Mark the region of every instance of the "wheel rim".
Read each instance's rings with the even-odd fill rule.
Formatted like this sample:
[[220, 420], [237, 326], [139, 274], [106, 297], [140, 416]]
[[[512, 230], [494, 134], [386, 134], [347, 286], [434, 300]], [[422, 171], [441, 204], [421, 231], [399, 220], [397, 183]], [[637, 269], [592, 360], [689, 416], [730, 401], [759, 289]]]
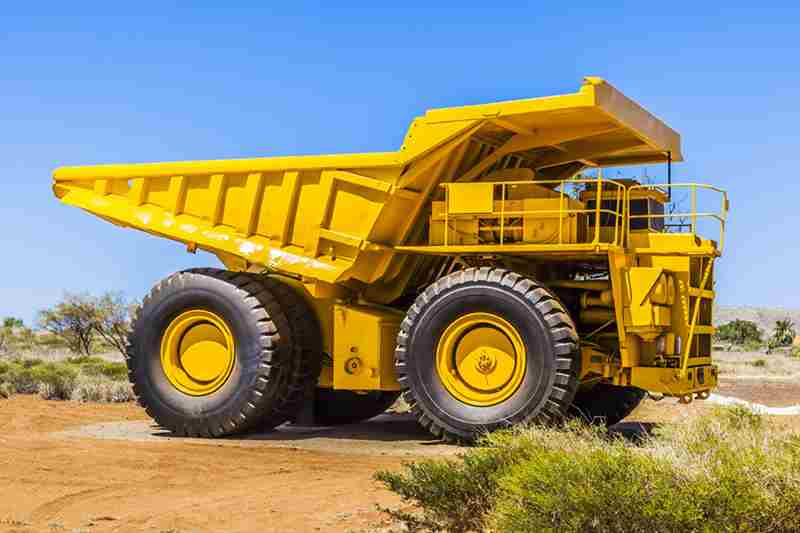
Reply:
[[161, 350], [161, 362], [164, 373], [169, 381], [177, 390], [192, 396], [206, 396], [215, 392], [227, 382], [233, 370], [235, 359], [235, 342], [229, 328], [223, 319], [214, 313], [204, 310], [190, 310], [181, 314], [170, 323], [162, 337]]
[[520, 335], [514, 326], [504, 319], [494, 314], [479, 312], [461, 316], [448, 326], [440, 337], [436, 354], [437, 372], [442, 383], [452, 396], [467, 404], [486, 407], [498, 404], [509, 398], [519, 387], [525, 375], [526, 365], [526, 350]]

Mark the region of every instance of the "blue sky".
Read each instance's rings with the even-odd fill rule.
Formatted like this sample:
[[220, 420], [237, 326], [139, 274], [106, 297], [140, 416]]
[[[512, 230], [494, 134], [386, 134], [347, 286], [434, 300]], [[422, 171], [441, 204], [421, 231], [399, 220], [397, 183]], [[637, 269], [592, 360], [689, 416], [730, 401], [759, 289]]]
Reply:
[[[800, 225], [800, 181], [796, 177], [800, 153], [800, 38], [800, 8], [791, 3], [694, 2], [667, 3], [541, 2], [514, 5], [495, 2], [473, 7], [463, 2], [404, 2], [396, 7], [382, 7], [380, 2], [279, 3], [257, 2], [17, 2], [4, 5], [0, 26], [0, 274], [0, 316], [15, 315], [31, 320], [37, 310], [54, 302], [66, 291], [120, 290], [139, 298], [160, 278], [185, 267], [218, 264], [213, 255], [187, 255], [181, 245], [111, 225], [56, 201], [50, 191], [51, 170], [60, 165], [393, 150], [400, 145], [409, 121], [428, 108], [573, 92], [584, 75], [601, 75], [682, 133], [687, 162], [675, 166], [675, 180], [708, 180], [731, 191], [732, 209], [726, 254], [718, 268], [719, 303], [800, 307], [800, 289], [793, 275], [800, 256], [794, 233]], [[661, 168], [649, 167], [649, 175], [659, 175]]]

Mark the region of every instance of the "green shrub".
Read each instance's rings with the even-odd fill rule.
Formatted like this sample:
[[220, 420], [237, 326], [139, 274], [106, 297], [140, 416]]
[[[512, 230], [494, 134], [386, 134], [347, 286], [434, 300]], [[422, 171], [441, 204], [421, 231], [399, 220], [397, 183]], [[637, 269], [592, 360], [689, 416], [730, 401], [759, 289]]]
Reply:
[[49, 349], [68, 348], [68, 344], [61, 338], [57, 336], [52, 334], [47, 333], [38, 335], [35, 339], [35, 345], [40, 347]]
[[763, 342], [759, 341], [750, 339], [744, 341], [741, 345], [744, 350], [750, 352], [756, 352], [761, 350], [765, 347]]
[[65, 400], [70, 399], [78, 376], [78, 370], [69, 365], [61, 363], [46, 363], [37, 366], [32, 369], [33, 378], [37, 384], [37, 391], [42, 398], [50, 400]]
[[83, 356], [71, 358], [60, 362], [46, 362], [36, 359], [13, 359], [0, 361], [0, 386], [9, 394], [14, 393], [27, 394], [38, 393], [42, 398], [50, 400], [63, 400], [72, 399], [80, 401], [123, 402], [134, 400], [133, 391], [127, 381], [127, 367], [124, 363], [110, 362], [96, 357]]
[[127, 365], [123, 363], [104, 361], [90, 362], [81, 365], [81, 372], [88, 376], [104, 376], [113, 380], [120, 381], [128, 381], [128, 372]]
[[36, 367], [45, 363], [42, 359], [28, 358], [16, 358], [12, 359], [12, 363], [16, 363], [25, 369], [30, 369]]
[[15, 392], [13, 387], [8, 383], [0, 382], [0, 399], [6, 399], [11, 397]]
[[0, 383], [6, 384], [14, 393], [30, 394], [38, 391], [38, 382], [34, 370], [37, 365], [30, 364], [30, 360], [12, 360], [3, 362], [0, 366]]
[[673, 472], [667, 460], [640, 453], [619, 441], [610, 443], [598, 443], [586, 454], [568, 455], [552, 449], [542, 450], [541, 454], [522, 463], [500, 481], [501, 498], [492, 514], [492, 526], [501, 531], [621, 531], [649, 531], [658, 523], [658, 531], [688, 531], [693, 523], [701, 517], [701, 512], [689, 501], [682, 501], [687, 492], [682, 489], [689, 480], [680, 472]]
[[790, 319], [786, 318], [787, 319], [776, 321], [772, 337], [770, 339], [771, 344], [776, 347], [791, 346], [796, 336], [796, 333], [794, 324]]
[[774, 430], [762, 417], [743, 407], [718, 408], [687, 423], [664, 426], [635, 444], [600, 430], [571, 423], [560, 429], [536, 427], [497, 433], [482, 441], [480, 446], [464, 453], [458, 460], [429, 460], [407, 464], [400, 473], [380, 472], [376, 478], [417, 507], [418, 513], [392, 513], [414, 530], [467, 532], [471, 531], [632, 532], [800, 531], [800, 479], [796, 474], [800, 465], [800, 436]]
[[749, 362], [752, 366], [761, 368], [767, 366], [767, 362], [764, 358], [760, 358]]
[[100, 357], [95, 356], [83, 355], [75, 356], [68, 357], [65, 361], [70, 364], [75, 365], [97, 364], [106, 362], [106, 360]]
[[733, 321], [723, 324], [718, 327], [714, 336], [717, 341], [729, 342], [740, 345], [748, 343], [758, 343], [760, 346], [762, 339], [762, 332], [755, 323], [751, 321], [741, 320], [738, 319]]
[[539, 428], [534, 431], [497, 432], [481, 441], [481, 445], [459, 456], [459, 460], [443, 460], [431, 459], [405, 464], [405, 472], [380, 471], [376, 474], [376, 478], [405, 499], [419, 505], [422, 513], [414, 515], [400, 511], [386, 510], [393, 517], [403, 522], [412, 531], [419, 530], [464, 532], [485, 530], [486, 521], [495, 504], [500, 480], [517, 464], [524, 461], [537, 451], [543, 442], [559, 443], [567, 453], [580, 440], [573, 438], [574, 434], [596, 435], [600, 430], [574, 421], [563, 431], [550, 428]]
[[422, 516], [418, 516], [396, 511], [388, 511], [396, 518], [404, 522], [411, 531], [425, 529], [457, 532], [482, 530], [486, 515], [490, 511], [498, 485], [497, 480], [516, 459], [497, 450], [477, 450], [463, 456], [459, 461], [445, 460], [426, 460], [406, 465], [406, 474], [379, 472], [375, 477], [407, 500], [424, 503]]

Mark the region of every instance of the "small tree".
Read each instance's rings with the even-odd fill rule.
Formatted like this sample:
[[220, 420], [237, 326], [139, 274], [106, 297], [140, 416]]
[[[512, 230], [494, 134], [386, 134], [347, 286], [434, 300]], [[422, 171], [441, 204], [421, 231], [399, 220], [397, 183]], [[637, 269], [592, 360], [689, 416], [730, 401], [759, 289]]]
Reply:
[[795, 328], [793, 323], [789, 318], [776, 321], [775, 325], [775, 329], [771, 338], [771, 342], [775, 347], [788, 346], [792, 344], [796, 334]]
[[5, 353], [20, 344], [30, 344], [32, 333], [30, 329], [25, 327], [23, 320], [15, 317], [5, 317], [0, 323], [0, 353]]
[[22, 319], [14, 317], [5, 317], [2, 321], [2, 328], [12, 330], [24, 327], [24, 322]]
[[130, 331], [131, 318], [136, 305], [126, 301], [121, 293], [107, 292], [95, 301], [94, 331], [107, 343], [112, 346], [124, 356], [126, 352], [127, 337]]
[[756, 324], [750, 321], [742, 320], [737, 319], [722, 325], [718, 327], [715, 336], [716, 340], [727, 342], [738, 345], [742, 345], [750, 343], [762, 343], [762, 333]]
[[40, 311], [38, 317], [38, 323], [41, 328], [64, 341], [72, 353], [90, 356], [96, 329], [95, 325], [97, 312], [97, 306], [96, 299], [86, 294], [73, 294], [67, 293], [62, 301], [52, 308]]
[[3, 324], [0, 328], [0, 355], [8, 351], [13, 340], [13, 330]]
[[132, 313], [135, 306], [125, 300], [120, 293], [108, 292], [99, 297], [86, 294], [68, 294], [55, 307], [40, 312], [38, 320], [40, 327], [63, 341], [72, 352], [79, 355], [91, 355], [94, 340], [98, 337], [125, 356], [126, 339], [129, 332]]

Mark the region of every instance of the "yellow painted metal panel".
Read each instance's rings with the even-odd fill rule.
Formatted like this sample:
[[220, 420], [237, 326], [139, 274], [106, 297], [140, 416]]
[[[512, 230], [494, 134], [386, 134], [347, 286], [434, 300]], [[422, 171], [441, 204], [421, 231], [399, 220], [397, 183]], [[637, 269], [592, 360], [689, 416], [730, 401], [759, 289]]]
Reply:
[[393, 366], [395, 341], [403, 315], [397, 311], [372, 307], [360, 306], [335, 305], [333, 309], [333, 386], [338, 389], [357, 390], [399, 390]]
[[[210, 251], [237, 268], [266, 267], [329, 282], [377, 282], [401, 262], [394, 247], [409, 244], [409, 239], [438, 184], [464, 177], [481, 181], [482, 168], [489, 170], [494, 163], [508, 165], [503, 154], [524, 158], [537, 171], [535, 160], [541, 157], [540, 165], [572, 164], [580, 157], [643, 157], [659, 162], [676, 141], [658, 121], [602, 80], [591, 78], [574, 94], [429, 111], [413, 121], [400, 150], [391, 153], [277, 157], [229, 160], [64, 167], [54, 171], [54, 191], [61, 200], [112, 221]], [[474, 198], [462, 195], [461, 209], [489, 208], [485, 195], [475, 196], [481, 205], [466, 206]], [[488, 136], [503, 144], [502, 151], [481, 143]], [[536, 158], [523, 153], [529, 150], [542, 151]], [[537, 252], [532, 248], [518, 252]]]
[[454, 215], [463, 214], [490, 213], [493, 211], [494, 201], [494, 183], [451, 183], [447, 189], [447, 208], [449, 213]]

